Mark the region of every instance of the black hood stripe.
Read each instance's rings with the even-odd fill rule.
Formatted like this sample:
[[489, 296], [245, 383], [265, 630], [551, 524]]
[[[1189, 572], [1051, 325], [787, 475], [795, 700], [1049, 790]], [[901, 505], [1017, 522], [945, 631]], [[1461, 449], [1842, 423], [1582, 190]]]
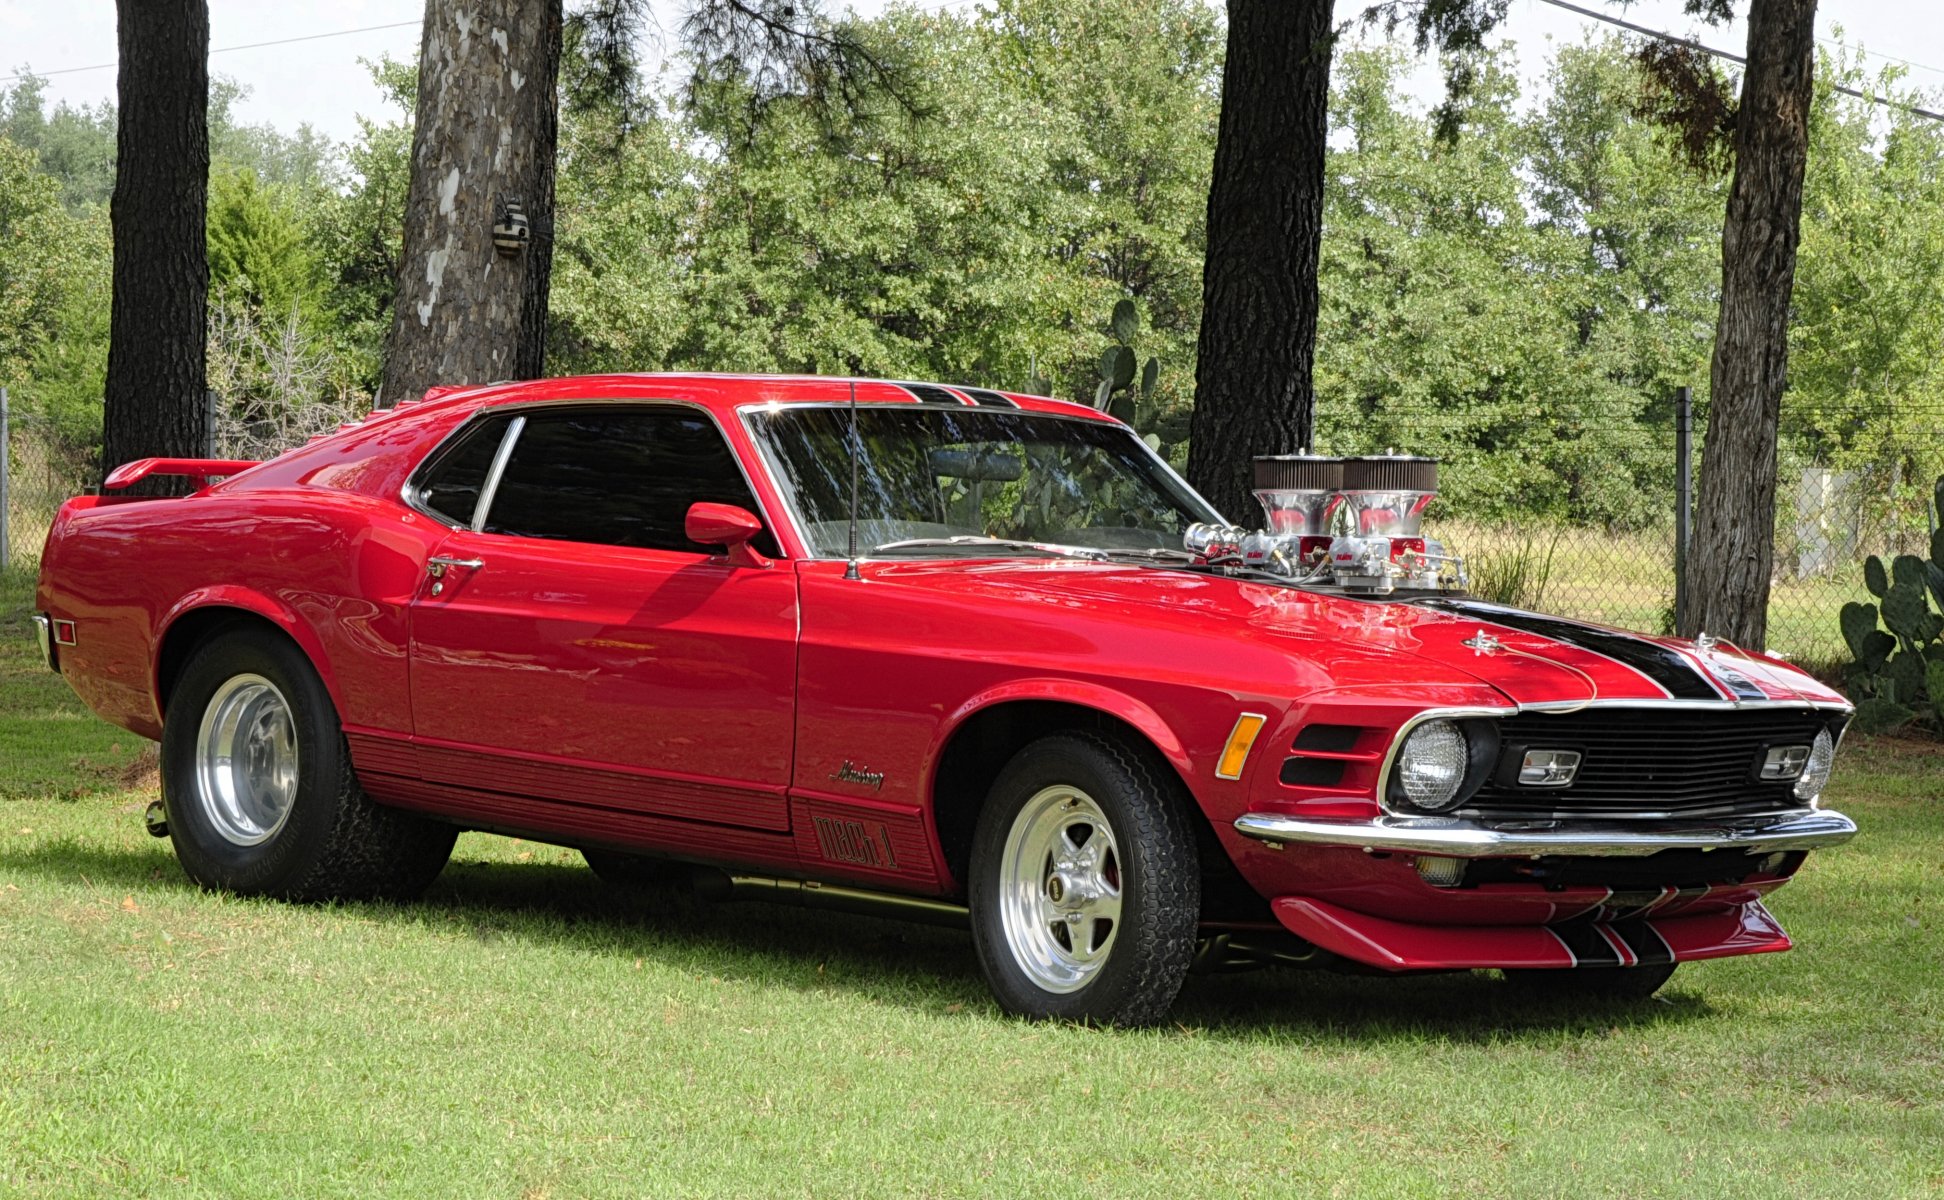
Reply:
[[[1633, 635], [1474, 600], [1438, 598], [1421, 601], [1422, 606], [1539, 635], [1607, 657], [1642, 674], [1665, 690], [1671, 698], [1689, 700], [1721, 700], [1722, 694], [1694, 662], [1674, 650]], [[1734, 694], [1746, 699], [1764, 698], [1751, 684], [1746, 695], [1737, 687]]]

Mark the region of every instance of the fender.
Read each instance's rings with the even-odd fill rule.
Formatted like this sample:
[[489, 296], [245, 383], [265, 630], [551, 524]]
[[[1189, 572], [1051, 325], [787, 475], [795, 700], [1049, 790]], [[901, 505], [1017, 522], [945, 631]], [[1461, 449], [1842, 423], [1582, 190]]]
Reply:
[[1186, 784], [1195, 778], [1192, 760], [1171, 727], [1148, 705], [1122, 692], [1091, 682], [1057, 678], [1029, 678], [1009, 681], [978, 693], [963, 703], [948, 716], [933, 747], [927, 771], [927, 796], [935, 792], [936, 774], [943, 750], [966, 720], [995, 705], [1025, 700], [1058, 702], [1092, 709], [1126, 722], [1147, 737], [1176, 770]]
[[304, 653], [320, 676], [337, 712], [344, 713], [343, 700], [331, 663], [315, 630], [286, 603], [262, 592], [235, 584], [222, 584], [193, 590], [177, 600], [157, 624], [150, 654], [150, 691], [159, 728], [162, 711], [160, 669], [161, 649], [170, 631], [179, 620], [197, 611], [212, 608], [238, 609], [266, 619], [289, 635]]

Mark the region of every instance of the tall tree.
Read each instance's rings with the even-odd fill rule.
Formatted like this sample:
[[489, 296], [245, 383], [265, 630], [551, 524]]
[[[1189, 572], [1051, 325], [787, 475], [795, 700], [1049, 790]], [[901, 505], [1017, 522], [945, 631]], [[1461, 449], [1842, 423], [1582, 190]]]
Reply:
[[[434, 384], [534, 377], [543, 371], [547, 298], [551, 266], [557, 83], [563, 18], [561, 0], [427, 0], [421, 42], [417, 105], [399, 277], [383, 382], [383, 396], [394, 399], [416, 395]], [[509, 255], [495, 245], [494, 227], [517, 209], [537, 236]]]
[[1227, 56], [1207, 218], [1207, 246], [1188, 472], [1193, 484], [1229, 519], [1246, 521], [1252, 508], [1249, 455], [1294, 450], [1310, 441], [1314, 417], [1313, 375], [1332, 31], [1332, 0], [1230, 0]]
[[[435, 384], [535, 377], [544, 371], [553, 235], [559, 92], [578, 108], [610, 104], [622, 110], [621, 133], [637, 108], [634, 44], [648, 0], [585, 0], [568, 16], [560, 0], [427, 0], [399, 282], [384, 374], [384, 395], [404, 398]], [[748, 89], [751, 127], [771, 100], [798, 95], [829, 115], [855, 117], [870, 92], [883, 89], [912, 113], [904, 74], [855, 35], [850, 24], [826, 21], [816, 0], [694, 0], [682, 36], [696, 60], [695, 89], [737, 78]], [[518, 198], [532, 234], [530, 245], [508, 256], [495, 246], [493, 231]], [[563, 51], [571, 41], [573, 69], [561, 89]]]
[[117, 172], [112, 196], [113, 274], [110, 336], [103, 415], [103, 460], [107, 467], [145, 456], [195, 456], [205, 453], [207, 406], [204, 363], [207, 279], [205, 212], [209, 158], [207, 118], [208, 13], [206, 0], [123, 0], [118, 6]]
[[1795, 272], [1813, 90], [1815, 0], [1753, 0], [1749, 17], [1747, 61], [1734, 135], [1735, 163], [1722, 239], [1722, 296], [1711, 371], [1711, 403], [1701, 473], [1690, 573], [1689, 635], [1705, 630], [1752, 649], [1764, 646], [1774, 543], [1777, 434], [1781, 400], [1786, 384], [1789, 311]]

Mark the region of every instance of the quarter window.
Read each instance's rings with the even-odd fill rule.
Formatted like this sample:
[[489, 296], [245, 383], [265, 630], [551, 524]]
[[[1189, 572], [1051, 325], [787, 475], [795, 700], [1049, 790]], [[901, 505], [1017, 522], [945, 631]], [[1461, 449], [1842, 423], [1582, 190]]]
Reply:
[[499, 415], [477, 421], [423, 471], [418, 486], [419, 504], [459, 526], [471, 524], [482, 487], [501, 442], [510, 417]]
[[[616, 411], [527, 412], [527, 420], [500, 479], [483, 529], [492, 533], [637, 548], [707, 553], [723, 550], [688, 541], [683, 528], [689, 507], [698, 502], [728, 503], [758, 513], [757, 504], [722, 433], [706, 414], [673, 407]], [[773, 556], [779, 553], [768, 530], [756, 539], [756, 549]]]

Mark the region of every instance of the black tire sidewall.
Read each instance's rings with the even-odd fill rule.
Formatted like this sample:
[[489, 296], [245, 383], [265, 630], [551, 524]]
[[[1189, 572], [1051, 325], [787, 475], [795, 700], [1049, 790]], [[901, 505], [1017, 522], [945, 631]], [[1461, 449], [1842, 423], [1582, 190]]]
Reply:
[[[170, 836], [185, 871], [201, 886], [248, 895], [289, 893], [309, 876], [336, 823], [346, 764], [343, 741], [334, 704], [317, 673], [296, 645], [269, 631], [236, 628], [205, 643], [193, 656], [168, 699], [161, 750], [162, 789]], [[198, 798], [195, 764], [200, 727], [210, 700], [223, 683], [240, 674], [258, 674], [278, 688], [290, 710], [298, 752], [298, 789], [289, 817], [276, 833], [257, 845], [239, 846], [217, 833]]]
[[[1128, 770], [1126, 756], [1134, 753], [1092, 736], [1054, 735], [1027, 746], [1010, 761], [993, 786], [974, 834], [968, 895], [975, 946], [990, 987], [1005, 1011], [1025, 1017], [1113, 1024], [1142, 1024], [1159, 1019], [1174, 999], [1191, 956], [1198, 919], [1198, 875], [1193, 838], [1188, 835], [1174, 788], [1151, 786], [1158, 777]], [[1003, 927], [998, 896], [1005, 845], [1015, 819], [1030, 799], [1046, 787], [1065, 784], [1083, 791], [1098, 805], [1113, 831], [1121, 873], [1121, 922], [1107, 960], [1092, 980], [1071, 993], [1053, 993], [1035, 985], [1017, 962]], [[1160, 874], [1185, 870], [1192, 886], [1186, 912], [1177, 889], [1167, 888]], [[1142, 962], [1143, 954], [1159, 953], [1167, 962]]]

